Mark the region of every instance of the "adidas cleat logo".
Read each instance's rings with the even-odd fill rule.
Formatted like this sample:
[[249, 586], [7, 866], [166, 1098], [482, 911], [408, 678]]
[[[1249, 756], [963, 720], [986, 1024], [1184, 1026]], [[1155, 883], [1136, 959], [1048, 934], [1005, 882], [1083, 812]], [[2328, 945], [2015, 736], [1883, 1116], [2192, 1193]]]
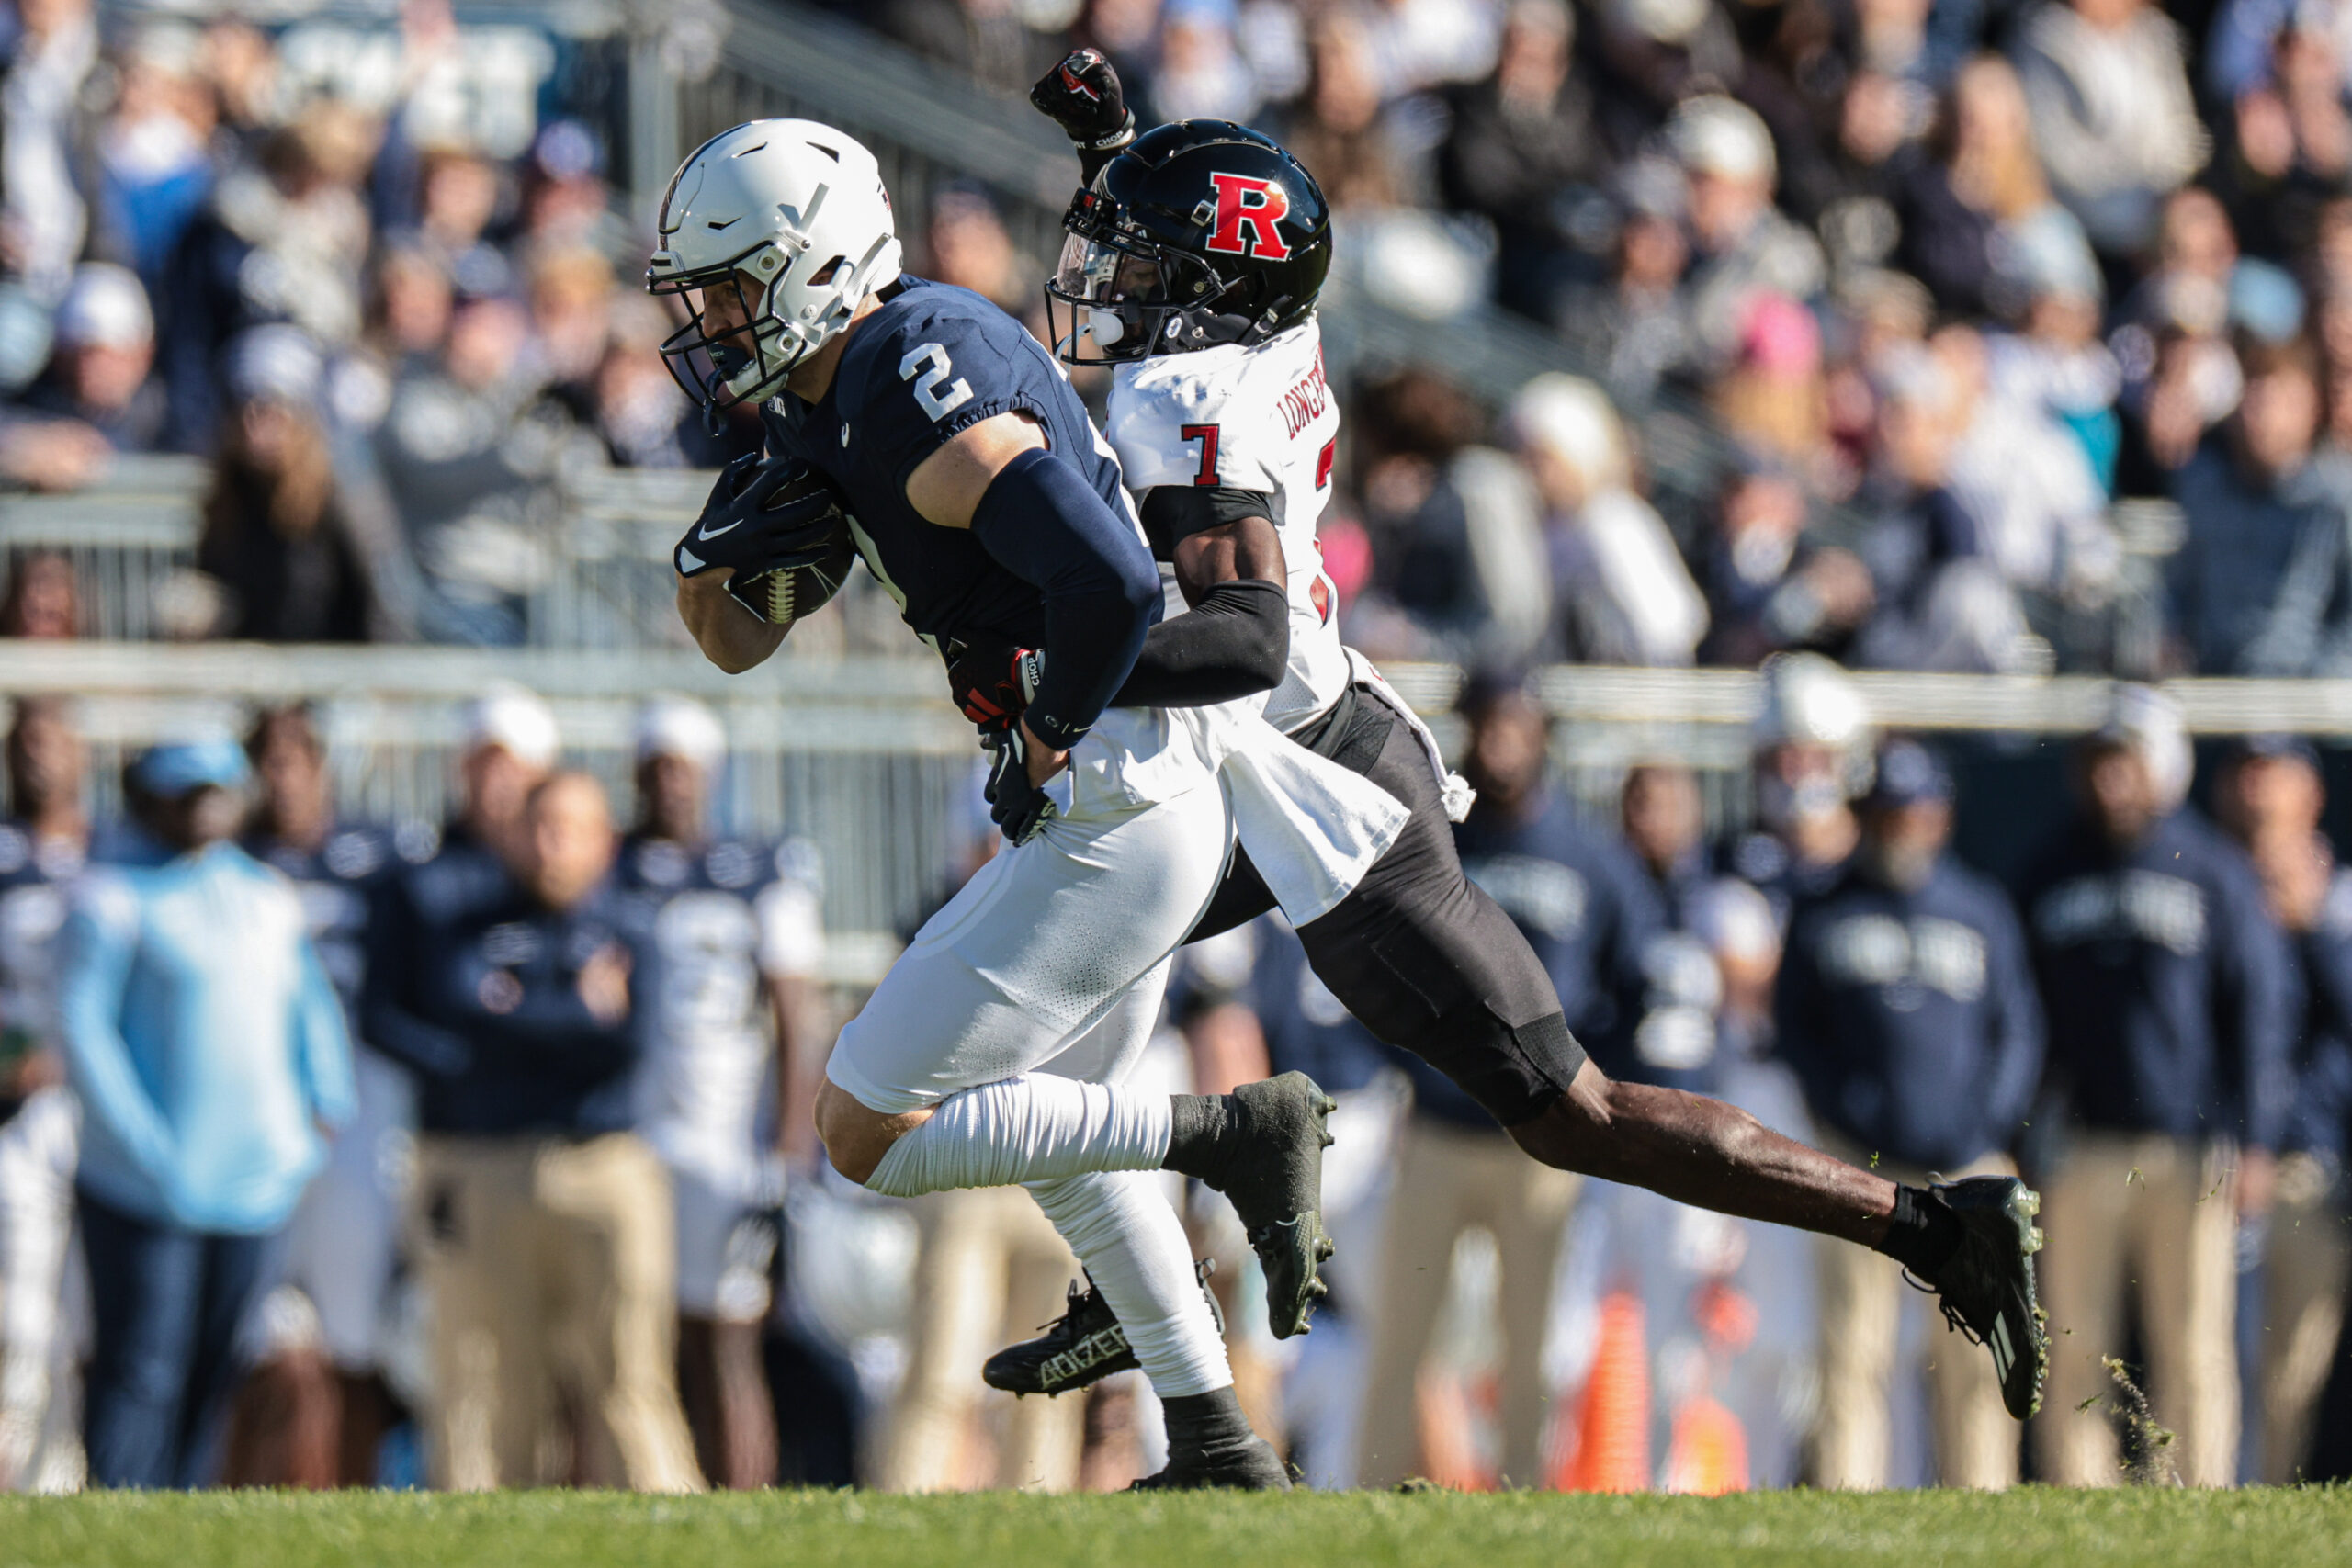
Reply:
[[1041, 1390], [1049, 1393], [1093, 1368], [1126, 1353], [1130, 1348], [1123, 1327], [1115, 1324], [1086, 1337], [1069, 1349], [1046, 1359], [1039, 1367], [1038, 1378]]

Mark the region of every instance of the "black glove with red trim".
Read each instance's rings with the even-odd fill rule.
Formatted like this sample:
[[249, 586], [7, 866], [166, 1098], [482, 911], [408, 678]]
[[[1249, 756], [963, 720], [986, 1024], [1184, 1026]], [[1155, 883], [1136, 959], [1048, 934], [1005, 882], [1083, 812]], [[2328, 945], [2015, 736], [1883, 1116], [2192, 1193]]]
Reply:
[[955, 645], [947, 661], [952, 701], [986, 735], [1000, 734], [1016, 726], [1035, 692], [1042, 675], [1043, 652], [998, 641]]
[[1071, 141], [1089, 152], [1109, 152], [1125, 145], [1135, 135], [1134, 117], [1125, 103], [1123, 88], [1114, 68], [1100, 51], [1088, 47], [1072, 51], [1033, 86], [1029, 98], [1035, 107], [1060, 126]]

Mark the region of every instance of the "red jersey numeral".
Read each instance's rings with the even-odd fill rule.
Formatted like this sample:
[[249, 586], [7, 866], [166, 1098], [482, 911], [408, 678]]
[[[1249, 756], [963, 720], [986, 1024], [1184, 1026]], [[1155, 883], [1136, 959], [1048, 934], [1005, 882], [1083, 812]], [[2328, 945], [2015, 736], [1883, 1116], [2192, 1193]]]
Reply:
[[1219, 438], [1219, 425], [1213, 424], [1190, 424], [1180, 427], [1182, 438], [1188, 442], [1198, 440], [1201, 444], [1200, 464], [1193, 481], [1196, 486], [1213, 487], [1219, 483], [1217, 473]]
[[1336, 437], [1325, 444], [1318, 456], [1316, 470], [1315, 486], [1318, 491], [1329, 485], [1335, 464], [1336, 453]]

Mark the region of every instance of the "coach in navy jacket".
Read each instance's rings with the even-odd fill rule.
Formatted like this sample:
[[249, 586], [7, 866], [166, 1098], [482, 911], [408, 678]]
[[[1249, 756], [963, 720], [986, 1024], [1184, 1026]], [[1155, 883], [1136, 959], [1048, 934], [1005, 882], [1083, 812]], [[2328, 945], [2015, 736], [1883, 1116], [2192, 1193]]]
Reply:
[[1852, 1143], [1905, 1166], [1952, 1171], [2009, 1145], [2034, 1092], [2042, 1063], [2043, 1022], [2019, 926], [2004, 892], [1941, 852], [1949, 829], [1949, 783], [1939, 764], [1917, 744], [1895, 741], [1883, 750], [1865, 808], [1862, 849], [1826, 891], [1797, 901], [1775, 1001], [1780, 1052], [1798, 1074], [1815, 1117]]
[[2125, 1354], [2125, 1296], [2136, 1296], [2154, 1419], [2180, 1436], [2173, 1454], [2188, 1484], [2225, 1486], [2235, 1480], [2241, 1404], [2233, 1344], [2237, 1206], [2258, 1207], [2262, 1182], [2235, 1180], [2245, 1150], [2258, 1177], [2282, 1129], [2297, 994], [2289, 953], [2245, 855], [2184, 803], [2192, 759], [2177, 711], [2153, 689], [2120, 688], [2108, 723], [2078, 749], [2075, 781], [2085, 809], [2041, 858], [2026, 886], [2025, 914], [2050, 1024], [2052, 1083], [2064, 1093], [2067, 1122], [2042, 1181], [2048, 1248], [2041, 1268], [2043, 1306], [2069, 1334], [2055, 1340], [2044, 1414], [2032, 1431], [2042, 1476], [2062, 1484], [2112, 1484], [2122, 1450], [2111, 1420], [2113, 1385], [2100, 1359]]
[[[1939, 761], [1919, 744], [1897, 739], [1881, 750], [1871, 791], [1860, 806], [1860, 838], [1855, 853], [1829, 886], [1795, 902], [1776, 997], [1778, 1049], [1795, 1070], [1828, 1146], [1904, 1182], [2014, 1173], [2004, 1154], [2024, 1115], [2041, 1067], [2043, 1035], [2021, 931], [2005, 894], [1945, 853], [1951, 826], [1951, 781]], [[1876, 1488], [1888, 1483], [1889, 1395], [1905, 1292], [1893, 1260], [1871, 1253], [1825, 1245], [1821, 1250], [1820, 1363], [1823, 1385], [1815, 1480], [1827, 1488]], [[2015, 1483], [2018, 1466], [2017, 1433], [1985, 1363], [1945, 1348], [1939, 1331], [1926, 1344], [1938, 1480], [1947, 1485], [1993, 1489]]]

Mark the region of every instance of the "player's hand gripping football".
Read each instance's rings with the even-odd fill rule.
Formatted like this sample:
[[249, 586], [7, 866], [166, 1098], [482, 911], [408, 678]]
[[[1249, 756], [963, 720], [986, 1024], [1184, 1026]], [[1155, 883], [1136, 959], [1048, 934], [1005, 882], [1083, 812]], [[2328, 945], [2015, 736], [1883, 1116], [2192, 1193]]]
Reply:
[[673, 564], [680, 576], [689, 578], [723, 568], [733, 571], [727, 589], [748, 609], [765, 619], [766, 610], [741, 592], [767, 573], [819, 565], [838, 548], [842, 507], [839, 494], [802, 462], [752, 453], [736, 459], [722, 470], [700, 514], [675, 547]]
[[1132, 139], [1135, 124], [1115, 70], [1100, 51], [1088, 47], [1072, 51], [1034, 85], [1029, 97], [1034, 106], [1057, 123], [1071, 141], [1091, 151], [1108, 152]]

